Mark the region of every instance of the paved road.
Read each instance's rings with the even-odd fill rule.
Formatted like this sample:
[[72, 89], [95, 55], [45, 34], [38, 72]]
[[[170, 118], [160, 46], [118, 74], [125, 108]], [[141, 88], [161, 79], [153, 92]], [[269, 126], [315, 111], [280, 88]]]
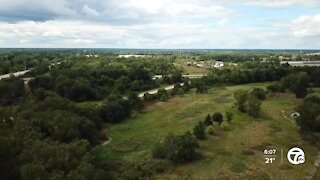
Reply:
[[[154, 94], [156, 94], [160, 89], [171, 90], [173, 89], [175, 85], [167, 85], [169, 86], [159, 88], [146, 91], [139, 93], [138, 96], [139, 98], [143, 98], [145, 93]], [[183, 83], [181, 83], [181, 86], [183, 86]]]
[[[187, 78], [192, 79], [200, 78], [207, 75], [205, 74], [191, 74], [189, 75], [183, 75], [181, 76]], [[161, 75], [155, 75], [154, 74], [153, 79], [158, 79], [164, 77]]]
[[[19, 72], [12, 73], [1, 75], [0, 76], [0, 80], [10, 78], [11, 75], [16, 76], [16, 77], [21, 76], [27, 73], [32, 70], [32, 68], [27, 70], [21, 71], [17, 71]], [[50, 68], [53, 66], [62, 64], [60, 63], [62, 62], [58, 62], [56, 63], [52, 63], [49, 65], [49, 69]], [[27, 82], [31, 79], [29, 78], [26, 78], [24, 79], [26, 83]]]
[[16, 76], [21, 76], [25, 74], [31, 70], [31, 69], [27, 70], [26, 70], [13, 73], [8, 74], [0, 75], [0, 80], [10, 78], [11, 75]]

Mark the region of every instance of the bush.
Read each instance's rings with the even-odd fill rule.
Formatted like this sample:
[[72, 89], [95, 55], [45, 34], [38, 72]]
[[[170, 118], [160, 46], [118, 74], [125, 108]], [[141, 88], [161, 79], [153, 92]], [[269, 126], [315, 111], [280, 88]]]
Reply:
[[234, 94], [235, 100], [236, 98], [235, 104], [238, 110], [242, 112], [245, 112], [246, 110], [246, 103], [248, 96], [248, 92], [244, 90], [237, 90]]
[[167, 95], [166, 94], [162, 94], [160, 97], [160, 101], [166, 101], [167, 99]]
[[153, 146], [152, 151], [152, 157], [160, 159], [162, 159], [166, 158], [167, 150], [167, 149], [165, 145], [160, 143], [157, 143]]
[[233, 118], [233, 113], [229, 111], [227, 111], [226, 114], [226, 118], [228, 122], [231, 122]]
[[213, 124], [210, 114], [208, 114], [205, 119], [204, 122], [206, 126], [209, 126]]
[[184, 91], [183, 88], [179, 88], [178, 93], [179, 96], [183, 96], [184, 95]]
[[194, 126], [193, 130], [193, 134], [194, 134], [196, 138], [201, 139], [205, 139], [205, 131], [206, 127], [204, 123], [205, 122], [200, 121], [199, 120], [195, 126]]
[[221, 123], [221, 128], [226, 131], [230, 130], [230, 125], [225, 121]]
[[257, 97], [259, 100], [265, 100], [266, 98], [266, 92], [261, 88], [254, 88], [251, 92], [250, 94]]
[[282, 87], [280, 83], [276, 82], [277, 83], [273, 83], [271, 84], [266, 87], [269, 91], [274, 92], [284, 92], [284, 88]]
[[259, 116], [261, 109], [261, 101], [256, 97], [252, 95], [251, 94], [248, 98], [247, 103], [247, 111], [250, 116], [255, 117], [255, 118]]
[[179, 135], [168, 134], [163, 142], [160, 142], [156, 144], [152, 150], [152, 154], [154, 158], [167, 159], [173, 162], [186, 162], [194, 159], [195, 155], [195, 149], [200, 146], [199, 145], [197, 141], [192, 135], [190, 132], [186, 132], [185, 134]]
[[211, 125], [206, 128], [206, 133], [211, 135], [215, 135], [216, 134], [216, 130], [214, 126]]
[[223, 119], [223, 115], [221, 113], [217, 112], [212, 115], [212, 119], [213, 121], [218, 123], [220, 125], [222, 123]]

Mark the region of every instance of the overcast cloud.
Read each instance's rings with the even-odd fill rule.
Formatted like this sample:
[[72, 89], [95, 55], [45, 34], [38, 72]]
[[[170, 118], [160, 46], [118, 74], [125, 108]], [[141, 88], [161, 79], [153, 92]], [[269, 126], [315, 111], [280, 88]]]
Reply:
[[319, 1], [315, 0], [205, 0], [188, 0], [106, 0], [102, 2], [97, 0], [0, 0], [0, 47], [90, 47], [113, 48], [269, 48], [273, 49], [292, 48], [309, 48], [316, 49], [320, 48], [320, 13]]

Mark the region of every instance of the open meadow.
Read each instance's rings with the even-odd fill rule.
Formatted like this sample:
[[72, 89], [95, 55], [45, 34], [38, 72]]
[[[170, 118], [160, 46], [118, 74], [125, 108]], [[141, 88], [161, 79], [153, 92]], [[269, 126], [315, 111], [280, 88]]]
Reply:
[[[152, 160], [151, 154], [151, 150], [154, 144], [170, 132], [180, 134], [186, 131], [191, 131], [195, 123], [200, 120], [204, 120], [207, 114], [212, 114], [216, 112], [220, 112], [224, 115], [227, 110], [235, 114], [228, 130], [218, 129], [215, 135], [207, 135], [206, 139], [200, 141], [199, 158], [192, 162], [185, 164], [173, 164], [169, 163], [166, 167], [154, 175], [153, 178], [162, 179], [180, 178], [199, 179], [304, 179], [308, 174], [313, 165], [317, 152], [317, 147], [301, 139], [298, 130], [296, 123], [291, 119], [290, 115], [294, 110], [295, 106], [301, 102], [293, 94], [287, 93], [281, 93], [269, 94], [266, 100], [263, 102], [260, 117], [256, 119], [237, 111], [233, 104], [234, 100], [233, 96], [233, 92], [238, 89], [251, 89], [255, 87], [265, 87], [268, 83], [261, 83], [232, 86], [224, 86], [211, 88], [207, 94], [197, 94], [193, 91], [181, 97], [177, 96], [164, 102], [158, 102], [148, 105], [143, 112], [135, 114], [134, 116], [119, 124], [106, 124], [108, 134], [113, 138], [111, 143], [96, 150], [96, 158], [100, 163], [109, 162], [107, 163], [127, 162], [120, 165], [123, 166], [130, 166], [140, 164]], [[306, 155], [306, 162], [298, 166], [291, 165], [286, 159], [286, 155], [289, 149], [295, 146], [302, 147]], [[272, 164], [266, 164], [263, 152], [266, 149], [277, 149], [276, 158]], [[123, 173], [118, 169], [112, 173]]]

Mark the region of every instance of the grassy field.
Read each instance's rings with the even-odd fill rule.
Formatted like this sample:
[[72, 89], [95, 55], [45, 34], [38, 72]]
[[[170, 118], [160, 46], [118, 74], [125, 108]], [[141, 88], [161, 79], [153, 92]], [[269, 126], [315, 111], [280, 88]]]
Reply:
[[[200, 141], [200, 145], [199, 152], [201, 155], [200, 159], [184, 165], [169, 165], [166, 171], [157, 174], [154, 178], [163, 179], [181, 178], [194, 179], [304, 179], [312, 166], [317, 152], [317, 148], [307, 142], [303, 141], [299, 136], [297, 127], [294, 121], [290, 117], [290, 113], [294, 112], [294, 108], [300, 101], [291, 94], [276, 94], [269, 96], [263, 103], [261, 116], [257, 119], [252, 118], [245, 114], [238, 112], [233, 106], [233, 92], [238, 89], [250, 89], [254, 87], [263, 87], [267, 84], [250, 84], [238, 86], [218, 87], [210, 89], [207, 94], [196, 94], [192, 92], [182, 97], [176, 97], [171, 99], [166, 102], [158, 102], [149, 106], [142, 112], [122, 123], [113, 125], [107, 125], [106, 127], [113, 140], [109, 145], [100, 148], [96, 150], [96, 159], [101, 162], [116, 162], [120, 160], [126, 162], [135, 164], [150, 159], [151, 155], [150, 151], [155, 142], [159, 140], [170, 132], [177, 133], [182, 133], [189, 130], [191, 131], [196, 121], [203, 120], [208, 113], [220, 112], [224, 114], [227, 109], [235, 114], [229, 131], [219, 129], [216, 135], [212, 136], [208, 135], [206, 140]], [[286, 154], [289, 148], [295, 146], [302, 147], [306, 155], [306, 163], [296, 166], [289, 164], [286, 158]], [[276, 160], [271, 164], [265, 164], [264, 149], [277, 149]], [[281, 161], [281, 149], [283, 152], [283, 157]]]

